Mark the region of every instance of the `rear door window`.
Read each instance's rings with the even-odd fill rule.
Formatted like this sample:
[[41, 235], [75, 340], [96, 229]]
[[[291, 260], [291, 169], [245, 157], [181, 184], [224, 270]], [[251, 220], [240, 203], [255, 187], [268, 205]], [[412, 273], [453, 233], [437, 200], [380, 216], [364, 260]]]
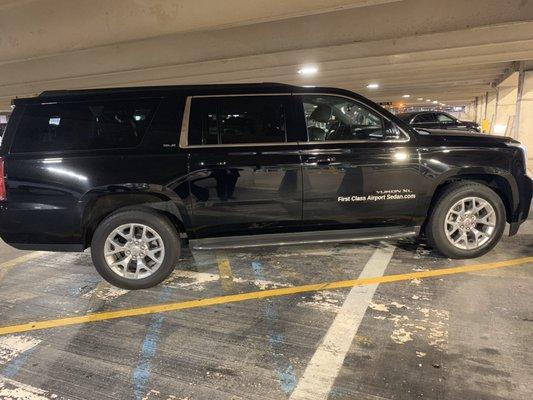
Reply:
[[27, 105], [16, 133], [11, 152], [35, 152], [129, 148], [139, 145], [151, 121], [160, 99], [142, 99], [138, 100], [88, 102], [78, 102], [55, 104], [45, 104]]
[[237, 96], [202, 98], [193, 98], [191, 104], [191, 111], [189, 123], [189, 145], [223, 145], [257, 143], [283, 143], [287, 141], [287, 126], [286, 122], [289, 96], [278, 95], [270, 96]]

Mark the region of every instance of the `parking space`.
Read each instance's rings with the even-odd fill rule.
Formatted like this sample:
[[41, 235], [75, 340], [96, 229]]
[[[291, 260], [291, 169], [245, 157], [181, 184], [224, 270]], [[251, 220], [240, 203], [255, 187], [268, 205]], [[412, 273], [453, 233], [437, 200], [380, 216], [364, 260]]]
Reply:
[[[446, 398], [523, 399], [531, 397], [529, 349], [533, 343], [530, 295], [533, 288], [533, 220], [527, 221], [520, 236], [507, 238], [492, 252], [480, 259], [463, 261], [444, 259], [422, 244], [413, 241], [261, 248], [254, 250], [186, 253], [169, 279], [154, 289], [135, 291], [119, 290], [102, 281], [94, 270], [88, 253], [22, 253], [10, 263], [4, 261], [0, 266], [0, 333], [0, 397], [7, 399], [219, 399], [431, 399]], [[94, 322], [80, 321], [70, 325], [69, 318], [95, 315]], [[158, 313], [146, 307], [164, 304], [171, 307]], [[126, 316], [128, 310], [142, 310], [143, 315]], [[441, 275], [424, 278], [426, 271], [440, 271]], [[192, 300], [216, 300], [197, 306]], [[396, 282], [388, 282], [382, 277], [399, 276]], [[447, 268], [457, 268], [453, 274], [442, 274]], [[477, 272], [460, 269], [477, 265]], [[38, 325], [53, 320], [57, 321], [49, 327]], [[113, 310], [125, 314], [108, 318]], [[32, 320], [36, 329], [24, 331]], [[180, 310], [178, 304], [189, 304]]]

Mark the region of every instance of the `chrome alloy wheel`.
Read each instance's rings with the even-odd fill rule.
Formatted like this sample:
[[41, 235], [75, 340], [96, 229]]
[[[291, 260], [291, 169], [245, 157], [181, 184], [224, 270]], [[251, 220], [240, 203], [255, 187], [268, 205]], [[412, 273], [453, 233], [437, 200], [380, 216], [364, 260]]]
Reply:
[[446, 216], [444, 225], [446, 236], [451, 243], [456, 247], [465, 250], [470, 250], [479, 248], [489, 241], [495, 231], [497, 220], [495, 211], [492, 205], [487, 201], [478, 197], [467, 197], [458, 201], [451, 207]]
[[132, 223], [119, 226], [110, 233], [105, 241], [104, 256], [108, 266], [117, 274], [122, 277], [129, 279], [142, 279], [151, 275], [157, 271], [164, 260], [165, 250], [162, 238], [154, 229], [142, 224]]

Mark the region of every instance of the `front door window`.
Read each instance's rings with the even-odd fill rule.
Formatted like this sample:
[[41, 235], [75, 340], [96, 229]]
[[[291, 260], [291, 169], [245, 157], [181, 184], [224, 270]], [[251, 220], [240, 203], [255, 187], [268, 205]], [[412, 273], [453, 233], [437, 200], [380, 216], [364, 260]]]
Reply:
[[321, 95], [304, 95], [302, 99], [305, 114], [308, 140], [312, 142], [319, 141], [330, 142], [339, 141], [346, 142], [396, 140], [403, 138], [402, 132], [393, 124], [374, 111], [355, 101], [344, 97]]

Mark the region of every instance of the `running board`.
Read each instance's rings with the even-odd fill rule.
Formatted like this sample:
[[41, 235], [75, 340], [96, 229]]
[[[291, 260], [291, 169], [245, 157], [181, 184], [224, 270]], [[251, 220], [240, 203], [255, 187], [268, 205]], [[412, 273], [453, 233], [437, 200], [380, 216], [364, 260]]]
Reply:
[[270, 246], [299, 245], [306, 244], [360, 242], [397, 239], [416, 236], [419, 234], [420, 227], [418, 226], [400, 228], [396, 227], [337, 230], [331, 230], [274, 234], [264, 234], [195, 239], [189, 241], [190, 247], [194, 250], [207, 250], [248, 248]]

